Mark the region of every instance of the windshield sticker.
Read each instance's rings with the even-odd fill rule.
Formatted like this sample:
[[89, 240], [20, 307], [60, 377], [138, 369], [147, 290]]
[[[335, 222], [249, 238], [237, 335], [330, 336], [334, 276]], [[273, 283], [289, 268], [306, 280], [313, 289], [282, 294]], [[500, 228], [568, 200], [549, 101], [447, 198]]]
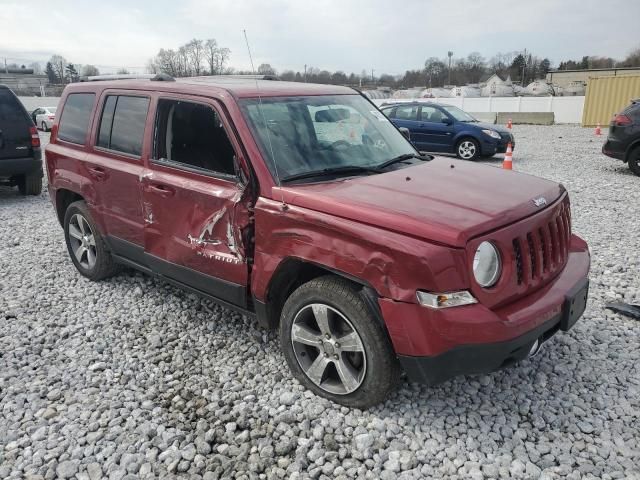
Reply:
[[376, 117], [379, 121], [387, 121], [387, 119], [384, 114], [376, 110], [371, 110], [370, 113]]

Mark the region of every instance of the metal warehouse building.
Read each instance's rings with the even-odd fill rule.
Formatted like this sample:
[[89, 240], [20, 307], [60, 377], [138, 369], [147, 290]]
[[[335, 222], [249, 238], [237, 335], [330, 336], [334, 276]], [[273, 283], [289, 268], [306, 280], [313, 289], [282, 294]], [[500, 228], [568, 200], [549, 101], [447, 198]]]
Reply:
[[632, 76], [621, 76], [597, 77], [589, 79], [587, 86], [583, 112], [582, 126], [594, 126], [598, 123], [605, 126], [609, 123], [613, 115], [619, 112], [630, 104], [631, 100], [640, 98], [640, 75]]
[[629, 68], [592, 69], [582, 70], [560, 70], [550, 71], [546, 76], [547, 83], [562, 87], [568, 87], [571, 82], [583, 82], [586, 84], [589, 78], [616, 76], [640, 75], [640, 68], [634, 67]]

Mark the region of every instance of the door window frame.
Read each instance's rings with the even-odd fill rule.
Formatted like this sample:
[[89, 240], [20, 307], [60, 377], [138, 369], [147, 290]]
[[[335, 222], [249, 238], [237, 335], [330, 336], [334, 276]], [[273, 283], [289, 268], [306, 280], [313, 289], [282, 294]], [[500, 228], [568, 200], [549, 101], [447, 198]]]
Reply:
[[[215, 101], [199, 97], [183, 96], [176, 94], [170, 94], [161, 93], [155, 99], [154, 106], [155, 108], [153, 122], [153, 134], [151, 137], [151, 149], [149, 157], [149, 164], [165, 167], [170, 169], [204, 176], [236, 184], [241, 182], [237, 172], [242, 169], [239, 152], [241, 148], [232, 133], [228, 119], [221, 112], [222, 108]], [[234, 174], [228, 174], [186, 164], [172, 160], [156, 158], [157, 152], [157, 146], [159, 131], [159, 105], [162, 100], [193, 103], [211, 108], [218, 116], [227, 137], [234, 152]]]

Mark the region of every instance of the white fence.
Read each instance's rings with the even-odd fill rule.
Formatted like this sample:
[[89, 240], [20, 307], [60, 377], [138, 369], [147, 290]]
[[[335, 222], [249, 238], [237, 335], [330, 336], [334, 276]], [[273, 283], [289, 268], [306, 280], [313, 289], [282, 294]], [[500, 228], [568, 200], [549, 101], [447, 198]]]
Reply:
[[19, 99], [23, 104], [29, 113], [30, 113], [37, 108], [42, 107], [57, 107], [60, 97], [28, 97], [20, 96]]
[[[547, 97], [488, 97], [472, 98], [460, 97], [425, 99], [417, 99], [421, 101], [433, 101], [440, 103], [453, 105], [472, 113], [501, 112], [554, 112], [555, 123], [581, 123], [585, 96], [563, 96], [559, 97], [549, 96]], [[29, 112], [39, 107], [50, 106], [57, 106], [60, 97], [19, 97]], [[375, 99], [371, 101], [380, 106], [386, 103], [415, 101], [416, 99]]]
[[585, 96], [563, 96], [559, 97], [549, 96], [547, 97], [487, 97], [473, 98], [459, 97], [427, 99], [377, 99], [372, 101], [379, 106], [386, 103], [418, 101], [433, 101], [439, 103], [453, 105], [471, 113], [504, 112], [554, 112], [555, 123], [581, 123]]

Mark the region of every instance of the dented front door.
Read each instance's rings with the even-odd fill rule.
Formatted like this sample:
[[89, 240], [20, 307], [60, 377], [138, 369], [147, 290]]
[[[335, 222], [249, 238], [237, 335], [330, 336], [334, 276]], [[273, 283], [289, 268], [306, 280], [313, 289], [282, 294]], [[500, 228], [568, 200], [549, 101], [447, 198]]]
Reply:
[[[248, 194], [245, 184], [231, 175], [206, 174], [185, 166], [172, 164], [151, 158], [142, 179], [145, 257], [145, 264], [158, 274], [224, 301], [245, 308], [247, 303], [248, 266], [244, 240], [250, 222]], [[237, 149], [235, 139], [232, 144]]]
[[235, 182], [208, 177], [200, 178], [196, 175], [153, 164], [143, 179], [145, 250], [146, 263], [157, 273], [236, 305], [245, 307], [248, 271], [242, 236], [243, 224], [247, 223], [247, 209], [243, 202], [244, 189]]

